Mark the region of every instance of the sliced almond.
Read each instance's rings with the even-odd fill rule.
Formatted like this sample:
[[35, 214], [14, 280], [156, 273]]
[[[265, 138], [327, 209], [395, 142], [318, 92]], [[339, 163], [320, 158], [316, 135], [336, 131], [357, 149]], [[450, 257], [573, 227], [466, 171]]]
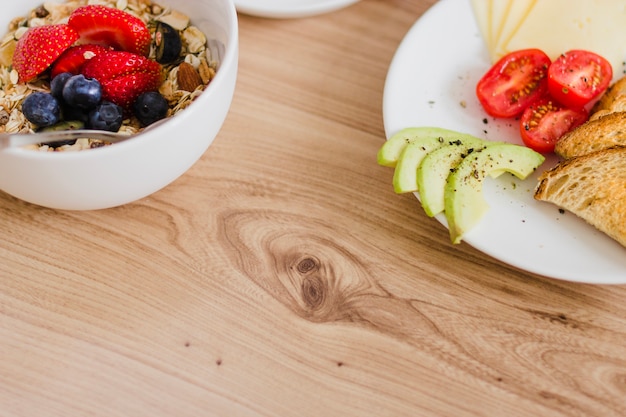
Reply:
[[14, 52], [16, 47], [17, 42], [12, 36], [0, 45], [0, 65], [6, 66], [8, 67], [12, 64], [12, 60]]
[[210, 67], [205, 59], [200, 59], [200, 63], [198, 69], [199, 74], [202, 79], [202, 80], [205, 85], [209, 83], [212, 79], [215, 76], [216, 72], [214, 68]]

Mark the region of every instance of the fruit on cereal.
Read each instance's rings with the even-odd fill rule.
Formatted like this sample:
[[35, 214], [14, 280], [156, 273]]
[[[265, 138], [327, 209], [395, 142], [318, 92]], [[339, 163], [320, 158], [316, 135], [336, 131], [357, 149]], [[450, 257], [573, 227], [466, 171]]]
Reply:
[[85, 44], [83, 45], [76, 45], [72, 46], [63, 52], [51, 66], [50, 74], [50, 78], [53, 79], [61, 73], [66, 72], [73, 74], [79, 74], [86, 61], [92, 58], [99, 53], [109, 50], [109, 48], [100, 45], [92, 44]]
[[144, 127], [166, 117], [168, 110], [168, 101], [157, 91], [152, 91], [141, 94], [134, 102], [132, 108], [134, 114]]
[[58, 99], [62, 99], [62, 94], [64, 86], [68, 79], [75, 75], [69, 72], [65, 72], [59, 74], [52, 79], [50, 83], [50, 92], [54, 97]]
[[[40, 132], [49, 132], [53, 131], [72, 130], [77, 130], [85, 128], [84, 123], [77, 121], [62, 121], [54, 125], [42, 128], [37, 131]], [[73, 142], [73, 139], [69, 140]], [[58, 143], [60, 142], [55, 142]]]
[[103, 99], [110, 101], [122, 107], [126, 110], [130, 110], [132, 104], [138, 96], [145, 92], [157, 90], [162, 82], [161, 66], [155, 61], [141, 55], [122, 51], [108, 51], [97, 55], [84, 65], [82, 72], [86, 77], [98, 80], [102, 86], [103, 92]]
[[[5, 38], [11, 40], [0, 45], [0, 70], [10, 78], [10, 83], [22, 83], [14, 92], [8, 91], [0, 99], [6, 108], [16, 109], [16, 123], [11, 124], [10, 131], [91, 129], [134, 132], [156, 121], [177, 113], [195, 98], [196, 94], [180, 94], [181, 86], [193, 83], [180, 82], [180, 63], [187, 61], [194, 64], [187, 73], [196, 79], [189, 91], [204, 88], [215, 75], [217, 62], [208, 61], [206, 36], [192, 24], [188, 16], [168, 8], [154, 7], [142, 1], [138, 9], [135, 0], [128, 2], [77, 0], [63, 5], [49, 2], [30, 12], [27, 17], [11, 24]], [[50, 94], [37, 102], [37, 94], [25, 105], [31, 121], [23, 114], [22, 105], [30, 94], [48, 90]], [[100, 55], [107, 55], [92, 65], [87, 65]], [[38, 148], [45, 151], [57, 146], [46, 145]], [[38, 108], [44, 109], [44, 116], [35, 114]], [[72, 149], [86, 149], [83, 143]], [[189, 76], [183, 80], [194, 80]], [[54, 11], [47, 9], [51, 4]]]
[[26, 97], [22, 104], [22, 111], [24, 115], [30, 122], [39, 127], [44, 127], [51, 126], [59, 122], [61, 118], [61, 107], [59, 101], [49, 93], [36, 91]]
[[98, 105], [88, 114], [88, 128], [116, 132], [120, 129], [123, 121], [123, 110], [120, 106], [108, 101], [104, 101]]
[[20, 82], [26, 82], [30, 81], [49, 68], [52, 63], [68, 48], [78, 39], [79, 35], [73, 28], [65, 24], [57, 24], [55, 25], [48, 25], [29, 28], [17, 42], [12, 62], [13, 68], [17, 71]]
[[168, 24], [163, 22], [157, 22], [155, 33], [155, 56], [158, 63], [165, 64], [175, 61], [179, 57], [182, 47], [182, 42], [178, 31]]
[[79, 7], [70, 15], [68, 23], [79, 35], [79, 43], [84, 44], [97, 44], [111, 47], [118, 50], [126, 51], [146, 56], [150, 52], [151, 34], [146, 24], [139, 18], [122, 10], [102, 5], [93, 4]]
[[82, 109], [75, 107], [70, 106], [62, 102], [61, 103], [61, 109], [62, 117], [63, 121], [72, 122], [77, 122], [86, 125], [88, 121], [89, 110]]
[[66, 82], [62, 90], [63, 101], [68, 105], [72, 107], [87, 110], [93, 109], [101, 102], [103, 95], [103, 90], [101, 85], [96, 79], [86, 77], [82, 74], [71, 76]]

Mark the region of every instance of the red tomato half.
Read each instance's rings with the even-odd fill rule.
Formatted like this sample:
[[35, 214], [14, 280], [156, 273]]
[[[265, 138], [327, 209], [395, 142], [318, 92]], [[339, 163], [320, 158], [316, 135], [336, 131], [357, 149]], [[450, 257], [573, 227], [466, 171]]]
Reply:
[[604, 58], [592, 52], [581, 50], [572, 50], [563, 54], [552, 63], [548, 71], [548, 88], [551, 95], [564, 106], [576, 108], [582, 108], [603, 93], [609, 85], [613, 76], [611, 64]]
[[588, 112], [584, 109], [574, 109], [565, 107], [557, 102], [552, 98], [547, 96], [530, 105], [523, 113], [520, 120], [520, 130], [522, 139], [525, 145], [534, 150], [541, 153], [549, 153], [554, 151], [554, 147], [558, 139], [563, 135], [588, 120]]
[[494, 64], [490, 69], [479, 81], [476, 88], [476, 94], [485, 111], [493, 117], [513, 117], [521, 114], [527, 106], [547, 92], [547, 78], [548, 68], [551, 62], [550, 58], [542, 51], [538, 49], [524, 49], [507, 54]]

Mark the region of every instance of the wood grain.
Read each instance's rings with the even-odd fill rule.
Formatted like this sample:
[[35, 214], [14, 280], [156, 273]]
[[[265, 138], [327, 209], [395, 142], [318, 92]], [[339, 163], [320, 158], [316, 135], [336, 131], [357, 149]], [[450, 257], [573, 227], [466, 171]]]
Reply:
[[488, 257], [465, 244], [451, 246], [446, 229], [423, 214], [413, 197], [396, 195], [391, 188], [391, 170], [376, 165], [375, 154], [384, 139], [381, 104], [386, 72], [396, 48], [408, 29], [434, 1], [366, 0], [334, 13], [298, 20], [272, 20], [240, 15], [241, 51], [239, 79], [231, 111], [214, 145], [192, 169], [168, 188], [128, 206], [93, 212], [62, 212], [34, 206], [0, 193], [0, 416], [462, 416], [626, 416], [626, 287], [594, 286], [551, 280], [523, 272]]

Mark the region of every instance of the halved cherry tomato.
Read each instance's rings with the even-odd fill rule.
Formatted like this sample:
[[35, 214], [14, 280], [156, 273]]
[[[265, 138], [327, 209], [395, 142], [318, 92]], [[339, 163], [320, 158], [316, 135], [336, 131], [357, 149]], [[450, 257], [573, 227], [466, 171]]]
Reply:
[[566, 133], [585, 122], [588, 118], [588, 113], [584, 108], [580, 109], [576, 109], [568, 108], [558, 103], [551, 96], [545, 96], [529, 106], [524, 112], [520, 119], [520, 130], [522, 139], [525, 145], [534, 150], [541, 153], [549, 153], [554, 151], [554, 147], [559, 138]]
[[582, 108], [600, 95], [608, 88], [613, 76], [611, 64], [605, 58], [592, 52], [583, 50], [571, 50], [559, 56], [551, 65], [548, 71], [548, 89], [552, 96], [564, 106], [576, 108]]
[[608, 88], [613, 76], [611, 64], [605, 58], [592, 52], [583, 50], [571, 50], [561, 55], [553, 62], [548, 71], [548, 88], [552, 96], [562, 104], [568, 107], [579, 108], [583, 107], [599, 96]]
[[519, 115], [534, 101], [544, 95], [547, 91], [547, 78], [548, 68], [551, 62], [550, 58], [542, 51], [538, 49], [524, 49], [507, 54], [494, 64], [490, 69], [479, 81], [476, 88], [476, 94], [485, 111], [492, 116], [505, 118]]

